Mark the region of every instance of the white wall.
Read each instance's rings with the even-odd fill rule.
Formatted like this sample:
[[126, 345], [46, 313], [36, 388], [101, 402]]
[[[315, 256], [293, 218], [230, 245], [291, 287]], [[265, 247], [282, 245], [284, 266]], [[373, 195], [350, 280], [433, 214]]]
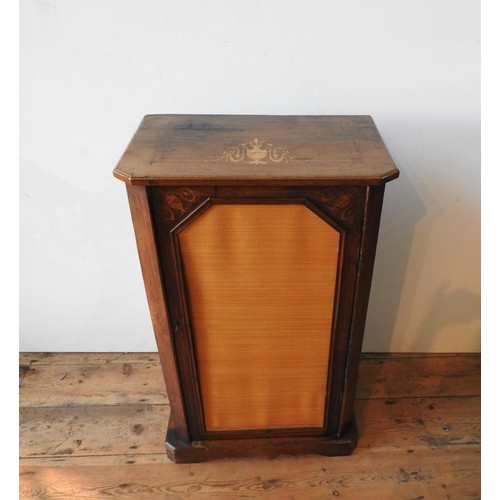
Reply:
[[21, 204], [20, 349], [38, 351], [147, 351], [156, 349], [147, 307], [124, 186], [110, 174], [144, 113], [372, 114], [389, 149], [402, 172], [399, 180], [388, 183], [364, 346], [367, 351], [479, 351], [480, 65], [480, 3], [476, 0], [324, 0], [311, 1], [76, 0], [28, 0], [20, 3], [21, 25], [20, 200]]

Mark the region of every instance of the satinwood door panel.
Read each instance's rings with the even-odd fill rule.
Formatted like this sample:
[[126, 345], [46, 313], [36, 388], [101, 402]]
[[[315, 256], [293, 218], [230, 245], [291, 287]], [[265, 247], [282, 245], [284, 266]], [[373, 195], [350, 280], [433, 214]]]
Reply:
[[332, 377], [345, 369], [343, 356], [335, 356], [335, 351], [345, 352], [346, 327], [350, 322], [349, 297], [354, 292], [349, 281], [342, 278], [346, 271], [356, 265], [363, 204], [363, 187], [345, 187], [314, 190], [292, 188], [277, 191], [272, 189], [252, 190], [252, 196], [244, 189], [154, 188], [151, 196], [176, 343], [181, 378], [184, 388], [186, 409], [194, 439], [230, 434], [245, 435], [305, 433], [323, 434], [338, 422], [340, 387]]
[[339, 242], [339, 233], [304, 205], [284, 205], [218, 204], [211, 207], [178, 235], [196, 357], [206, 431], [223, 430], [309, 427], [323, 428], [327, 385], [327, 375]]

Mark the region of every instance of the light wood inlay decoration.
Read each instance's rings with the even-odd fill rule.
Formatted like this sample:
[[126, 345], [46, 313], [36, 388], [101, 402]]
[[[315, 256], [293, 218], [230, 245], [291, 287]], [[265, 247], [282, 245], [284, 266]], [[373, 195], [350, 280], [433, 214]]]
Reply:
[[213, 186], [215, 181], [218, 186], [264, 185], [324, 186], [366, 184], [382, 184], [397, 177], [399, 172], [386, 149], [371, 116], [267, 116], [207, 115], [146, 115], [114, 171], [116, 177], [132, 185]]
[[256, 136], [253, 140], [231, 147], [226, 148], [218, 160], [225, 162], [238, 163], [244, 160], [248, 163], [255, 165], [266, 164], [268, 160], [274, 163], [287, 163], [291, 161], [295, 158], [288, 150], [287, 148], [268, 143]]
[[285, 428], [321, 428], [324, 424], [328, 366], [340, 233], [302, 204], [215, 204], [179, 233], [179, 244], [187, 288], [206, 431]]

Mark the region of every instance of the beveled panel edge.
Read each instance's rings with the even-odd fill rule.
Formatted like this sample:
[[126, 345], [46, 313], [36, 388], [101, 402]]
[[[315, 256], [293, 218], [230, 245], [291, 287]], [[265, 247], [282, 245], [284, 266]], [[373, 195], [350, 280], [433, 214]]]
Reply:
[[113, 171], [113, 176], [131, 186], [188, 186], [192, 187], [201, 186], [212, 186], [215, 184], [222, 186], [242, 187], [247, 186], [276, 186], [293, 187], [316, 186], [320, 187], [331, 186], [344, 186], [381, 185], [391, 181], [399, 177], [400, 173], [397, 168], [389, 170], [383, 176], [377, 177], [368, 176], [346, 177], [315, 177], [311, 176], [299, 177], [275, 176], [277, 177], [258, 177], [240, 176], [236, 177], [226, 176], [219, 176], [216, 178], [208, 176], [201, 177], [171, 176], [166, 177], [154, 176], [133, 176], [126, 173], [115, 167]]

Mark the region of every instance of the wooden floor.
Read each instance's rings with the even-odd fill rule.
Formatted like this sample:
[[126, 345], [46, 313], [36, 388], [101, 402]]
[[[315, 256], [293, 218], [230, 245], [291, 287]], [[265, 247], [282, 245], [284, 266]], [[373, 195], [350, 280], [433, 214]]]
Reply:
[[312, 456], [221, 460], [199, 464], [176, 465], [165, 457], [163, 443], [169, 410], [157, 354], [21, 353], [20, 377], [20, 498], [60, 499], [131, 498], [147, 499], [192, 497], [214, 499], [250, 498], [317, 499], [337, 497], [345, 499], [461, 499], [480, 498], [480, 357], [475, 355], [365, 355], [360, 368], [356, 407], [360, 436], [359, 444], [352, 456], [335, 458]]

